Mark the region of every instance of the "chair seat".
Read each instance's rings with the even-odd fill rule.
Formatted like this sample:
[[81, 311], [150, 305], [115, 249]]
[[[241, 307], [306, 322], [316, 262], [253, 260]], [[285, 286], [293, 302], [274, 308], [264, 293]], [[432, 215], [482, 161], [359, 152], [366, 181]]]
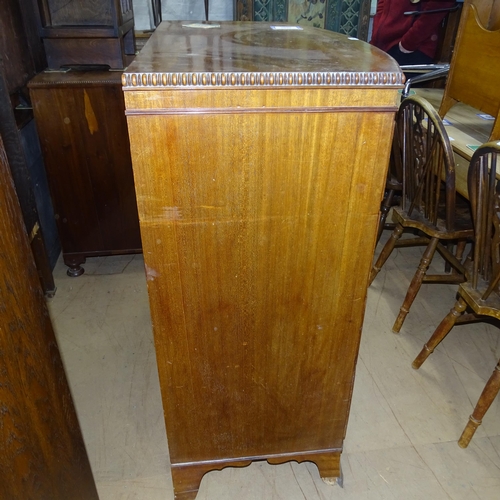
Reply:
[[393, 207], [393, 222], [398, 223], [407, 228], [414, 228], [424, 232], [429, 236], [445, 240], [465, 239], [472, 238], [474, 233], [469, 209], [467, 205], [457, 203], [455, 218], [455, 226], [453, 231], [448, 231], [444, 219], [438, 217], [437, 221], [435, 225], [430, 224], [428, 220], [418, 211], [414, 210], [410, 216], [405, 208], [397, 207]]
[[494, 317], [500, 320], [500, 296], [494, 292], [485, 300], [480, 299], [488, 288], [489, 283], [481, 279], [480, 279], [476, 289], [474, 289], [469, 281], [468, 281], [459, 285], [459, 293], [464, 299], [472, 310], [479, 315]]

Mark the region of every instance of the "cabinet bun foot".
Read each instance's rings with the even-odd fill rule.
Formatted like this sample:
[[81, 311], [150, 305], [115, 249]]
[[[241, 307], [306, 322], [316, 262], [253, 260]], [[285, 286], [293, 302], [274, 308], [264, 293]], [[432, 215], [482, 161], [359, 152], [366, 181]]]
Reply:
[[70, 277], [76, 277], [81, 276], [84, 272], [84, 268], [82, 268], [79, 264], [78, 266], [70, 267], [68, 267], [67, 271], [67, 275]]
[[343, 487], [343, 476], [341, 473], [340, 476], [336, 477], [321, 477], [322, 481], [328, 485], [330, 486], [334, 486], [339, 485], [337, 486]]

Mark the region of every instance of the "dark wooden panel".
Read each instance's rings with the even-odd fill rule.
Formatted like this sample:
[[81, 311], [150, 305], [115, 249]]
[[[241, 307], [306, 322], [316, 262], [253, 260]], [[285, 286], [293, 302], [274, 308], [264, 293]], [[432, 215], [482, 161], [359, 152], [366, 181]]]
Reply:
[[118, 69], [123, 68], [128, 65], [129, 60], [124, 53], [123, 48], [123, 42], [121, 38], [71, 38], [67, 39], [51, 38], [44, 38], [44, 44], [47, 56], [48, 66], [53, 69], [58, 69], [64, 66], [93, 65], [101, 65], [108, 66], [113, 69]]
[[41, 0], [46, 3], [50, 14], [50, 24], [54, 26], [75, 25], [73, 26], [98, 25], [113, 25], [113, 0]]
[[71, 72], [67, 74], [48, 73], [39, 75], [29, 84], [59, 230], [64, 257], [69, 266], [72, 254], [80, 254], [80, 263], [84, 262], [84, 256], [140, 252], [141, 244], [130, 154], [127, 125], [124, 113], [124, 104], [119, 72]]
[[45, 242], [36, 203], [35, 195], [29, 172], [25, 154], [8, 92], [6, 81], [4, 77], [4, 64], [0, 56], [0, 134], [3, 139], [12, 174], [16, 187], [16, 191], [21, 207], [26, 230], [30, 236], [30, 243], [38, 270], [43, 289], [49, 295], [55, 293], [55, 287]]
[[[30, 48], [31, 56], [35, 73], [37, 73], [43, 70], [47, 67], [45, 52], [40, 34], [41, 21], [39, 12], [37, 8], [37, 0], [18, 0], [19, 5], [23, 16], [24, 36], [26, 39]], [[30, 73], [29, 78], [33, 77]]]
[[2, 500], [39, 499], [62, 500], [97, 500], [98, 497], [63, 367], [28, 242], [1, 138], [0, 139], [0, 233], [2, 237], [2, 250], [0, 254], [0, 379], [0, 480]]
[[[39, 6], [41, 22], [41, 35], [44, 41], [49, 67], [55, 69], [68, 65], [81, 65], [104, 64], [113, 69], [123, 69], [131, 62], [129, 56], [135, 55], [135, 40], [133, 34], [134, 25], [132, 4], [131, 0], [89, 0], [84, 2], [80, 0], [39, 0]], [[128, 40], [123, 40], [126, 35]]]
[[26, 83], [35, 73], [35, 69], [24, 27], [22, 13], [18, 0], [2, 0], [0, 3], [0, 56], [5, 60], [5, 76], [7, 88], [9, 94], [23, 87]]
[[19, 130], [20, 139], [23, 149], [35, 201], [39, 217], [47, 252], [50, 268], [54, 268], [61, 252], [61, 248], [51, 199], [48, 184], [46, 172], [37, 132], [34, 117]]

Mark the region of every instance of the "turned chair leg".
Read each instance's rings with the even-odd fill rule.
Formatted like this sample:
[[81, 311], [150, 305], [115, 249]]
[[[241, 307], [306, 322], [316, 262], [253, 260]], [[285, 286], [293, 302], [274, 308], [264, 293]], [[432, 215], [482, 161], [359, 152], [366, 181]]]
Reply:
[[459, 446], [463, 448], [467, 447], [476, 430], [482, 422], [482, 419], [500, 390], [500, 360], [496, 366], [485, 387], [482, 392], [474, 410], [458, 442]]
[[421, 259], [418, 267], [410, 284], [405, 298], [392, 329], [394, 333], [399, 333], [401, 328], [413, 302], [420, 288], [428, 268], [436, 250], [439, 240], [436, 238], [432, 238], [425, 251]]
[[[459, 240], [456, 245], [456, 250], [454, 254], [458, 261], [462, 261], [467, 242], [466, 240]], [[451, 262], [446, 261], [445, 264], [445, 271], [446, 273], [450, 272], [453, 274], [458, 274], [457, 270], [449, 263]], [[453, 255], [453, 245], [449, 244], [448, 248]]]
[[[457, 244], [456, 254], [455, 255], [457, 259], [461, 262], [463, 262], [465, 249], [466, 247], [467, 241], [465, 240], [459, 240]], [[456, 273], [458, 271], [453, 268], [453, 272]]]
[[391, 189], [388, 192], [381, 205], [380, 212], [378, 229], [377, 236], [377, 244], [380, 239], [385, 225], [388, 214], [393, 204], [394, 194], [395, 196], [395, 190]]
[[400, 238], [402, 234], [404, 229], [402, 225], [398, 224], [397, 225], [388, 241], [387, 241], [371, 271], [369, 281], [369, 286], [371, 284], [392, 252], [397, 242]]
[[417, 370], [451, 330], [455, 324], [458, 318], [462, 315], [466, 308], [466, 302], [460, 297], [448, 314], [440, 323], [433, 334], [413, 362], [412, 367]]

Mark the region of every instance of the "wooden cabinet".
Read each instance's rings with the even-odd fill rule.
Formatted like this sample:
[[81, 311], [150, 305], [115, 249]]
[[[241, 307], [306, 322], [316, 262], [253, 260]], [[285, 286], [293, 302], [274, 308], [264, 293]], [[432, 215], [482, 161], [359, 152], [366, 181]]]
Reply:
[[43, 46], [37, 31], [36, 12], [29, 1], [7, 0], [0, 3], [0, 134], [3, 139], [22, 212], [43, 290], [49, 296], [55, 292], [55, 285], [52, 273], [53, 255], [57, 259], [60, 249], [48, 195], [43, 178], [44, 170], [37, 157], [37, 140], [30, 123], [33, 117], [25, 98], [25, 85], [39, 71], [46, 67]]
[[121, 72], [74, 72], [62, 73], [46, 72], [38, 75], [30, 82], [29, 86], [60, 237], [64, 261], [69, 266], [68, 275], [77, 276], [84, 272], [81, 266], [86, 257], [93, 256], [141, 252], [141, 243], [137, 209], [134, 188], [127, 127], [124, 111], [124, 102], [121, 87]]
[[117, 69], [126, 67], [131, 61], [135, 54], [134, 20], [132, 0], [88, 0], [84, 2], [77, 0], [38, 0], [42, 28], [41, 33], [44, 43], [49, 68], [57, 69], [63, 66], [88, 65], [104, 65]]
[[205, 27], [183, 27], [181, 23], [162, 23], [123, 77], [125, 99], [155, 341], [176, 499], [194, 499], [204, 472], [264, 460], [274, 464], [292, 460], [316, 462], [322, 477], [333, 483], [341, 478], [340, 457], [345, 435], [381, 198], [385, 183], [398, 89], [402, 87], [402, 74], [392, 58], [367, 44], [326, 30], [259, 23], [218, 23]]

